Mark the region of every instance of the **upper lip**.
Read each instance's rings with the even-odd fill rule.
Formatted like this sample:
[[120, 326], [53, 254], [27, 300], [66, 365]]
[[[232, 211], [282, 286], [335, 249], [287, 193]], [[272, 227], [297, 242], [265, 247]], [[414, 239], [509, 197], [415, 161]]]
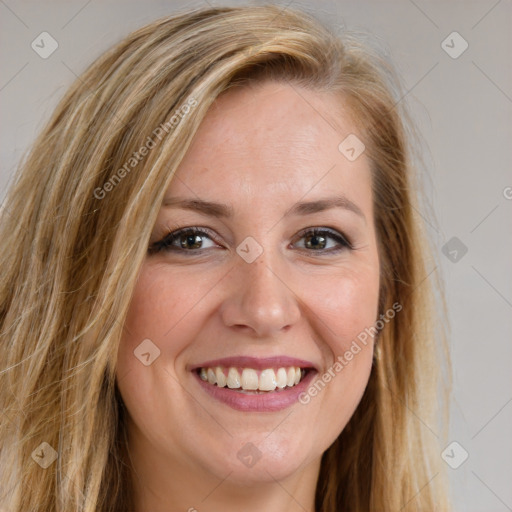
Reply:
[[306, 369], [317, 369], [315, 365], [309, 361], [288, 356], [277, 356], [261, 358], [246, 356], [234, 356], [206, 361], [198, 364], [191, 365], [190, 370], [193, 371], [202, 368], [211, 368], [219, 366], [224, 367], [231, 367], [252, 368], [257, 370], [261, 370], [271, 368], [292, 367], [298, 367]]

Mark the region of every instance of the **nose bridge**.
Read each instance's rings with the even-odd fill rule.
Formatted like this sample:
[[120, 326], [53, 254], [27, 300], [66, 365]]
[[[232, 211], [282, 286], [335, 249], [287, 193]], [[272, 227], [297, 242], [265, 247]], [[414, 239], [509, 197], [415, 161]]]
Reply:
[[296, 323], [300, 316], [299, 305], [290, 285], [286, 282], [289, 278], [285, 265], [281, 264], [279, 254], [275, 251], [265, 250], [257, 259], [249, 263], [240, 258], [231, 276], [231, 281], [228, 294], [225, 298], [223, 306], [223, 320], [226, 326], [240, 328], [245, 327], [251, 329], [261, 336], [274, 334]]

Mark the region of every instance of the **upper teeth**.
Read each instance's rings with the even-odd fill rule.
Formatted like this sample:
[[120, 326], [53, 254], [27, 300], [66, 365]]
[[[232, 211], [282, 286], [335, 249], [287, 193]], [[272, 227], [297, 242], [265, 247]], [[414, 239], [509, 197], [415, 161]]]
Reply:
[[202, 380], [208, 382], [213, 385], [215, 384], [220, 387], [227, 387], [233, 389], [268, 391], [272, 391], [277, 388], [282, 389], [287, 386], [291, 387], [299, 383], [303, 375], [303, 370], [299, 367], [290, 367], [286, 368], [282, 367], [276, 370], [272, 368], [262, 370], [259, 374], [257, 370], [250, 368], [243, 368], [241, 373], [238, 368], [232, 367], [225, 369], [221, 367], [213, 368], [200, 368], [199, 375]]

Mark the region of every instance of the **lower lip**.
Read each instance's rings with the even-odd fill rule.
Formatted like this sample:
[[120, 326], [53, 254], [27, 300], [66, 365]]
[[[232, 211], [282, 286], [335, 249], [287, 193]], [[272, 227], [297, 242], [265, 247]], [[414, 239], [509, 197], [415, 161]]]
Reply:
[[307, 389], [317, 372], [314, 370], [309, 370], [307, 374], [298, 385], [291, 387], [284, 388], [283, 390], [257, 394], [247, 394], [225, 387], [218, 387], [202, 380], [196, 372], [194, 372], [196, 379], [202, 388], [212, 397], [236, 410], [250, 412], [273, 412], [285, 409], [298, 401], [299, 395]]

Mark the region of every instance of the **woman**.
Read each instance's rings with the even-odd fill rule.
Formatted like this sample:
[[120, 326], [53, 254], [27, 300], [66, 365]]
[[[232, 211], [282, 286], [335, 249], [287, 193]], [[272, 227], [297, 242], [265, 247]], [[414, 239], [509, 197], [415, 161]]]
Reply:
[[256, 510], [279, 511], [420, 511], [447, 510], [435, 423], [438, 379], [427, 250], [415, 212], [413, 168], [400, 92], [387, 63], [347, 34], [340, 40], [304, 13], [267, 6], [197, 10], [162, 19], [136, 31], [94, 63], [69, 90], [36, 142], [6, 200], [1, 220], [2, 247], [1, 316], [1, 437], [2, 505], [6, 510], [83, 511]]

